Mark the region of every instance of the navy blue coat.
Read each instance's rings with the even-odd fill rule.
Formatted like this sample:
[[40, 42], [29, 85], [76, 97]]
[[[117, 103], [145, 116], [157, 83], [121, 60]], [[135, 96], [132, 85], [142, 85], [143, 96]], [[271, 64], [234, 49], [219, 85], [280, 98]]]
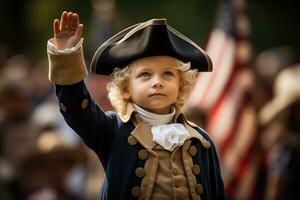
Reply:
[[[83, 81], [76, 84], [66, 86], [56, 85], [56, 93], [60, 106], [60, 110], [65, 120], [68, 124], [82, 139], [84, 143], [96, 153], [100, 160], [106, 173], [106, 177], [102, 186], [99, 199], [117, 200], [121, 199], [125, 200], [136, 199], [131, 193], [132, 187], [141, 185], [141, 179], [134, 174], [134, 170], [138, 167], [143, 167], [145, 162], [137, 157], [138, 151], [144, 148], [139, 142], [135, 145], [129, 145], [127, 141], [128, 137], [135, 127], [133, 123], [130, 121], [124, 123], [118, 115], [114, 112], [103, 112], [92, 99]], [[198, 127], [193, 127], [211, 144], [211, 148], [204, 148], [200, 141], [192, 138], [192, 143], [198, 150], [197, 155], [193, 157], [193, 162], [201, 165], [201, 173], [196, 178], [197, 182], [203, 185], [204, 190], [201, 195], [201, 199], [210, 200], [220, 200], [225, 199], [224, 194], [224, 189], [220, 171], [219, 163], [215, 148], [211, 140], [205, 131]]]

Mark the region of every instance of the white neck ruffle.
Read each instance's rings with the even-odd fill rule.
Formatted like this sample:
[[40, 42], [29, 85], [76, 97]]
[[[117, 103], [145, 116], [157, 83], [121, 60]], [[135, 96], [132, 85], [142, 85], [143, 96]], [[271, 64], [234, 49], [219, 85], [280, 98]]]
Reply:
[[190, 136], [186, 128], [180, 123], [174, 123], [168, 124], [173, 121], [176, 112], [176, 108], [172, 107], [172, 112], [169, 114], [164, 115], [158, 114], [153, 113], [146, 110], [135, 104], [133, 104], [134, 108], [141, 118], [144, 121], [152, 126], [151, 129], [152, 136], [153, 141], [157, 143], [167, 150], [172, 151], [178, 146], [181, 146], [185, 141], [186, 140], [190, 138]]

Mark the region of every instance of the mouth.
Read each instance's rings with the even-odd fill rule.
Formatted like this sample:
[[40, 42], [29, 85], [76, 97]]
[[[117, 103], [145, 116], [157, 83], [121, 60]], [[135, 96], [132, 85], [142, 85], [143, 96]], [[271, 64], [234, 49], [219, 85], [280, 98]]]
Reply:
[[149, 97], [158, 96], [166, 96], [166, 95], [162, 93], [157, 92], [155, 93], [154, 93], [150, 95], [149, 96]]

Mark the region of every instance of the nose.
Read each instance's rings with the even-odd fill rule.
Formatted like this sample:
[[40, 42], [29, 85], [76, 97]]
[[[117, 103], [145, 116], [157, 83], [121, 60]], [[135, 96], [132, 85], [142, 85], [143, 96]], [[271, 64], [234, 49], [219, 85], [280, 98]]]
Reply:
[[162, 88], [163, 86], [163, 81], [161, 77], [154, 77], [153, 82], [153, 86], [151, 87], [156, 88]]

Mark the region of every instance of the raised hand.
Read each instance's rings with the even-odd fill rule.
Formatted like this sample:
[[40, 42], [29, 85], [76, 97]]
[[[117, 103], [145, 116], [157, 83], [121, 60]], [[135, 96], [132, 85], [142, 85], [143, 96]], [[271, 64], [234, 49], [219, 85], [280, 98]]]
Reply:
[[83, 24], [79, 24], [79, 17], [77, 13], [69, 12], [64, 11], [62, 14], [61, 19], [55, 19], [53, 23], [54, 37], [54, 42], [57, 48], [57, 49], [61, 50], [67, 48], [71, 48], [75, 46], [79, 41], [81, 39], [82, 33]]

